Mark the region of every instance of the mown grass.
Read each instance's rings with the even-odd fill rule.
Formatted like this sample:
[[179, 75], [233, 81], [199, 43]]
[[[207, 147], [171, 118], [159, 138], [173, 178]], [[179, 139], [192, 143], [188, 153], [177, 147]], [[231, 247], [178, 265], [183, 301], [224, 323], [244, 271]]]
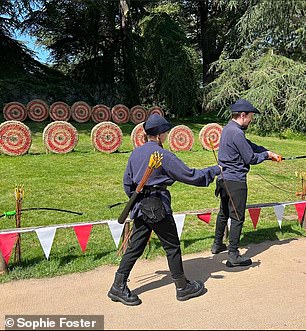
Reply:
[[[124, 136], [122, 144], [117, 153], [107, 154], [94, 151], [90, 139], [91, 130], [96, 124], [91, 122], [85, 124], [71, 123], [78, 129], [79, 141], [74, 151], [65, 155], [46, 153], [42, 140], [42, 132], [48, 122], [41, 123], [25, 122], [32, 131], [32, 144], [28, 154], [17, 158], [0, 154], [0, 174], [1, 178], [0, 197], [0, 207], [3, 212], [15, 209], [14, 190], [16, 184], [24, 184], [25, 193], [23, 207], [53, 207], [83, 212], [82, 217], [63, 213], [39, 211], [26, 212], [22, 213], [22, 227], [116, 219], [122, 210], [122, 205], [109, 210], [108, 205], [127, 200], [122, 187], [122, 177], [129, 155], [133, 148], [130, 135], [134, 127], [131, 123], [120, 125]], [[22, 259], [20, 267], [14, 264], [14, 252], [9, 263], [9, 274], [1, 276], [0, 283], [16, 279], [47, 277], [68, 273], [85, 271], [106, 264], [117, 264], [121, 261], [107, 225], [94, 225], [85, 253], [82, 253], [72, 228], [57, 229], [49, 260], [46, 260], [38, 239], [34, 232], [21, 234], [22, 246]], [[296, 201], [295, 191], [300, 191], [300, 184], [295, 175], [296, 171], [305, 171], [305, 161], [301, 160], [285, 161], [279, 164], [268, 161], [253, 167], [249, 175], [249, 194], [248, 203]], [[302, 236], [306, 233], [298, 223], [294, 206], [286, 206], [285, 217], [290, 216], [291, 220], [284, 219], [281, 230], [278, 225], [273, 208], [263, 208], [255, 231], [248, 213], [242, 236], [241, 244], [246, 245], [251, 242], [261, 242], [267, 240], [280, 240]], [[173, 211], [177, 212], [217, 208], [220, 202], [214, 195], [215, 183], [206, 188], [191, 187], [181, 183], [176, 183], [171, 187]], [[187, 215], [181, 241], [183, 254], [198, 252], [209, 249], [213, 240], [216, 213], [212, 213], [212, 222], [208, 226], [193, 215]], [[194, 131], [195, 142], [192, 151], [176, 153], [179, 157], [191, 167], [200, 168], [215, 164], [213, 153], [202, 148], [198, 138], [200, 129], [207, 123], [216, 122], [215, 118], [202, 117], [195, 120], [187, 119], [173, 124], [185, 124]], [[305, 136], [296, 139], [281, 139], [277, 137], [262, 137], [246, 134], [251, 140], [285, 156], [305, 154]], [[145, 258], [153, 258], [164, 253], [157, 238], [153, 235], [144, 255]], [[0, 218], [0, 229], [15, 228], [15, 219]], [[275, 188], [260, 177], [262, 176], [280, 188]]]

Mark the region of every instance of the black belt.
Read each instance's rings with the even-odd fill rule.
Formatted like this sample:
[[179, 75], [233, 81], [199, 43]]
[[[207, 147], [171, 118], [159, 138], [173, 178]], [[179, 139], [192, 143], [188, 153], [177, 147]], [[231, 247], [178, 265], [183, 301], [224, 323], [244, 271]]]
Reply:
[[155, 185], [151, 186], [145, 186], [142, 191], [142, 193], [147, 194], [163, 191], [167, 190], [167, 185]]

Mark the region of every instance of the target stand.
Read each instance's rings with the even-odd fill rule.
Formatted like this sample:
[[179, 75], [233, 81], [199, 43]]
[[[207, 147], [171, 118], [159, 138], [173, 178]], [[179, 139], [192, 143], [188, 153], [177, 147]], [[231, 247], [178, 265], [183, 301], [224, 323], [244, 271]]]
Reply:
[[123, 138], [123, 134], [121, 130], [117, 124], [110, 122], [102, 122], [93, 127], [91, 134], [91, 138], [92, 144], [95, 150], [106, 153], [113, 153], [117, 151], [121, 145]]
[[29, 151], [32, 142], [30, 129], [23, 123], [19, 121], [6, 121], [0, 125], [0, 152], [4, 154], [13, 156], [17, 156], [25, 154]]
[[199, 137], [199, 139], [201, 144], [204, 149], [211, 150], [213, 149], [211, 145], [211, 142], [215, 150], [219, 149], [220, 140], [222, 131], [222, 126], [216, 123], [210, 123], [206, 125], [200, 130]]
[[56, 121], [51, 123], [46, 126], [43, 132], [43, 143], [47, 151], [60, 154], [70, 153], [76, 146], [78, 142], [78, 133], [75, 127], [69, 123], [65, 121]]
[[191, 129], [188, 127], [184, 125], [178, 125], [171, 129], [168, 136], [168, 141], [170, 149], [175, 152], [180, 151], [188, 151], [192, 149], [194, 142], [194, 135]]

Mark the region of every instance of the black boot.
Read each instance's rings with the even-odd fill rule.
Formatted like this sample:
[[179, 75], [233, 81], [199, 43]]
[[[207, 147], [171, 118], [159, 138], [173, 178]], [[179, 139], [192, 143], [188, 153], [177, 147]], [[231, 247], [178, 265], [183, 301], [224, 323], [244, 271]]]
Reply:
[[184, 275], [177, 279], [173, 279], [174, 282], [176, 286], [176, 296], [177, 300], [182, 301], [184, 301], [194, 297], [197, 297], [203, 294], [204, 294], [204, 286], [202, 281], [190, 281], [186, 279]]
[[230, 251], [228, 254], [228, 259], [226, 263], [226, 266], [229, 267], [244, 266], [248, 266], [252, 264], [252, 260], [250, 258], [242, 257], [239, 253], [239, 251], [233, 251], [235, 252]]
[[217, 254], [227, 250], [227, 246], [223, 243], [218, 243], [214, 242], [211, 248], [212, 255], [213, 254]]
[[126, 305], [133, 306], [141, 304], [141, 301], [138, 296], [132, 293], [131, 292], [128, 287], [126, 283], [127, 283], [127, 275], [116, 272], [114, 282], [109, 292], [108, 293], [108, 297], [112, 299], [111, 300], [116, 302], [120, 302]]

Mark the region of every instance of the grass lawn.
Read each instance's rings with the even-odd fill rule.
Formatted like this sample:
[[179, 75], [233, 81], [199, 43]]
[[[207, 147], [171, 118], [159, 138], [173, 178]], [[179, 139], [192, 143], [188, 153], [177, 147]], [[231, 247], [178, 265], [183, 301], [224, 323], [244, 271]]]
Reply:
[[[23, 212], [20, 226], [25, 227], [115, 219], [120, 215], [123, 205], [110, 209], [107, 205], [127, 200], [122, 187], [122, 177], [129, 155], [133, 148], [130, 135], [134, 127], [131, 123], [120, 125], [124, 135], [123, 142], [117, 153], [105, 154], [93, 150], [90, 137], [91, 130], [96, 124], [92, 122], [81, 124], [70, 122], [78, 129], [79, 141], [74, 151], [65, 155], [46, 153], [42, 140], [43, 129], [50, 122], [38, 123], [26, 122], [32, 133], [32, 144], [28, 155], [16, 157], [0, 155], [0, 174], [1, 178], [0, 195], [0, 213], [15, 209], [14, 186], [22, 183], [25, 189], [24, 208], [35, 207], [53, 207], [83, 212], [83, 216], [47, 211], [39, 211]], [[82, 253], [72, 228], [58, 229], [56, 233], [49, 259], [45, 257], [35, 232], [21, 234], [22, 261], [20, 266], [14, 265], [14, 251], [9, 263], [9, 274], [0, 276], [0, 283], [15, 279], [46, 277], [92, 269], [98, 266], [108, 264], [117, 264], [121, 261], [107, 225], [97, 225], [93, 227], [85, 253]], [[284, 161], [279, 164], [269, 161], [252, 167], [248, 179], [249, 192], [248, 203], [295, 201], [300, 199], [294, 195], [296, 191], [301, 191], [300, 183], [294, 172], [305, 171], [305, 159]], [[241, 243], [245, 245], [251, 242], [259, 242], [267, 240], [278, 240], [302, 236], [306, 234], [298, 223], [294, 206], [286, 206], [282, 229], [279, 228], [273, 208], [262, 209], [256, 231], [247, 212]], [[176, 182], [171, 188], [173, 211], [179, 212], [218, 207], [219, 201], [214, 195], [215, 183], [206, 188], [198, 188]], [[181, 240], [183, 254], [203, 251], [209, 249], [213, 240], [216, 211], [209, 225], [197, 219], [195, 215], [187, 215]], [[195, 141], [192, 151], [176, 153], [189, 167], [202, 168], [215, 164], [213, 153], [202, 148], [198, 136], [203, 125], [216, 121], [200, 117], [194, 121], [188, 120], [173, 124], [185, 124], [193, 130]], [[305, 154], [306, 138], [302, 136], [297, 139], [282, 139], [275, 137], [262, 137], [246, 134], [252, 141], [285, 156], [301, 155]], [[145, 252], [145, 258], [153, 258], [158, 255], [165, 255], [154, 234]], [[0, 218], [0, 229], [15, 228], [15, 218]], [[273, 183], [278, 189], [267, 182]]]

